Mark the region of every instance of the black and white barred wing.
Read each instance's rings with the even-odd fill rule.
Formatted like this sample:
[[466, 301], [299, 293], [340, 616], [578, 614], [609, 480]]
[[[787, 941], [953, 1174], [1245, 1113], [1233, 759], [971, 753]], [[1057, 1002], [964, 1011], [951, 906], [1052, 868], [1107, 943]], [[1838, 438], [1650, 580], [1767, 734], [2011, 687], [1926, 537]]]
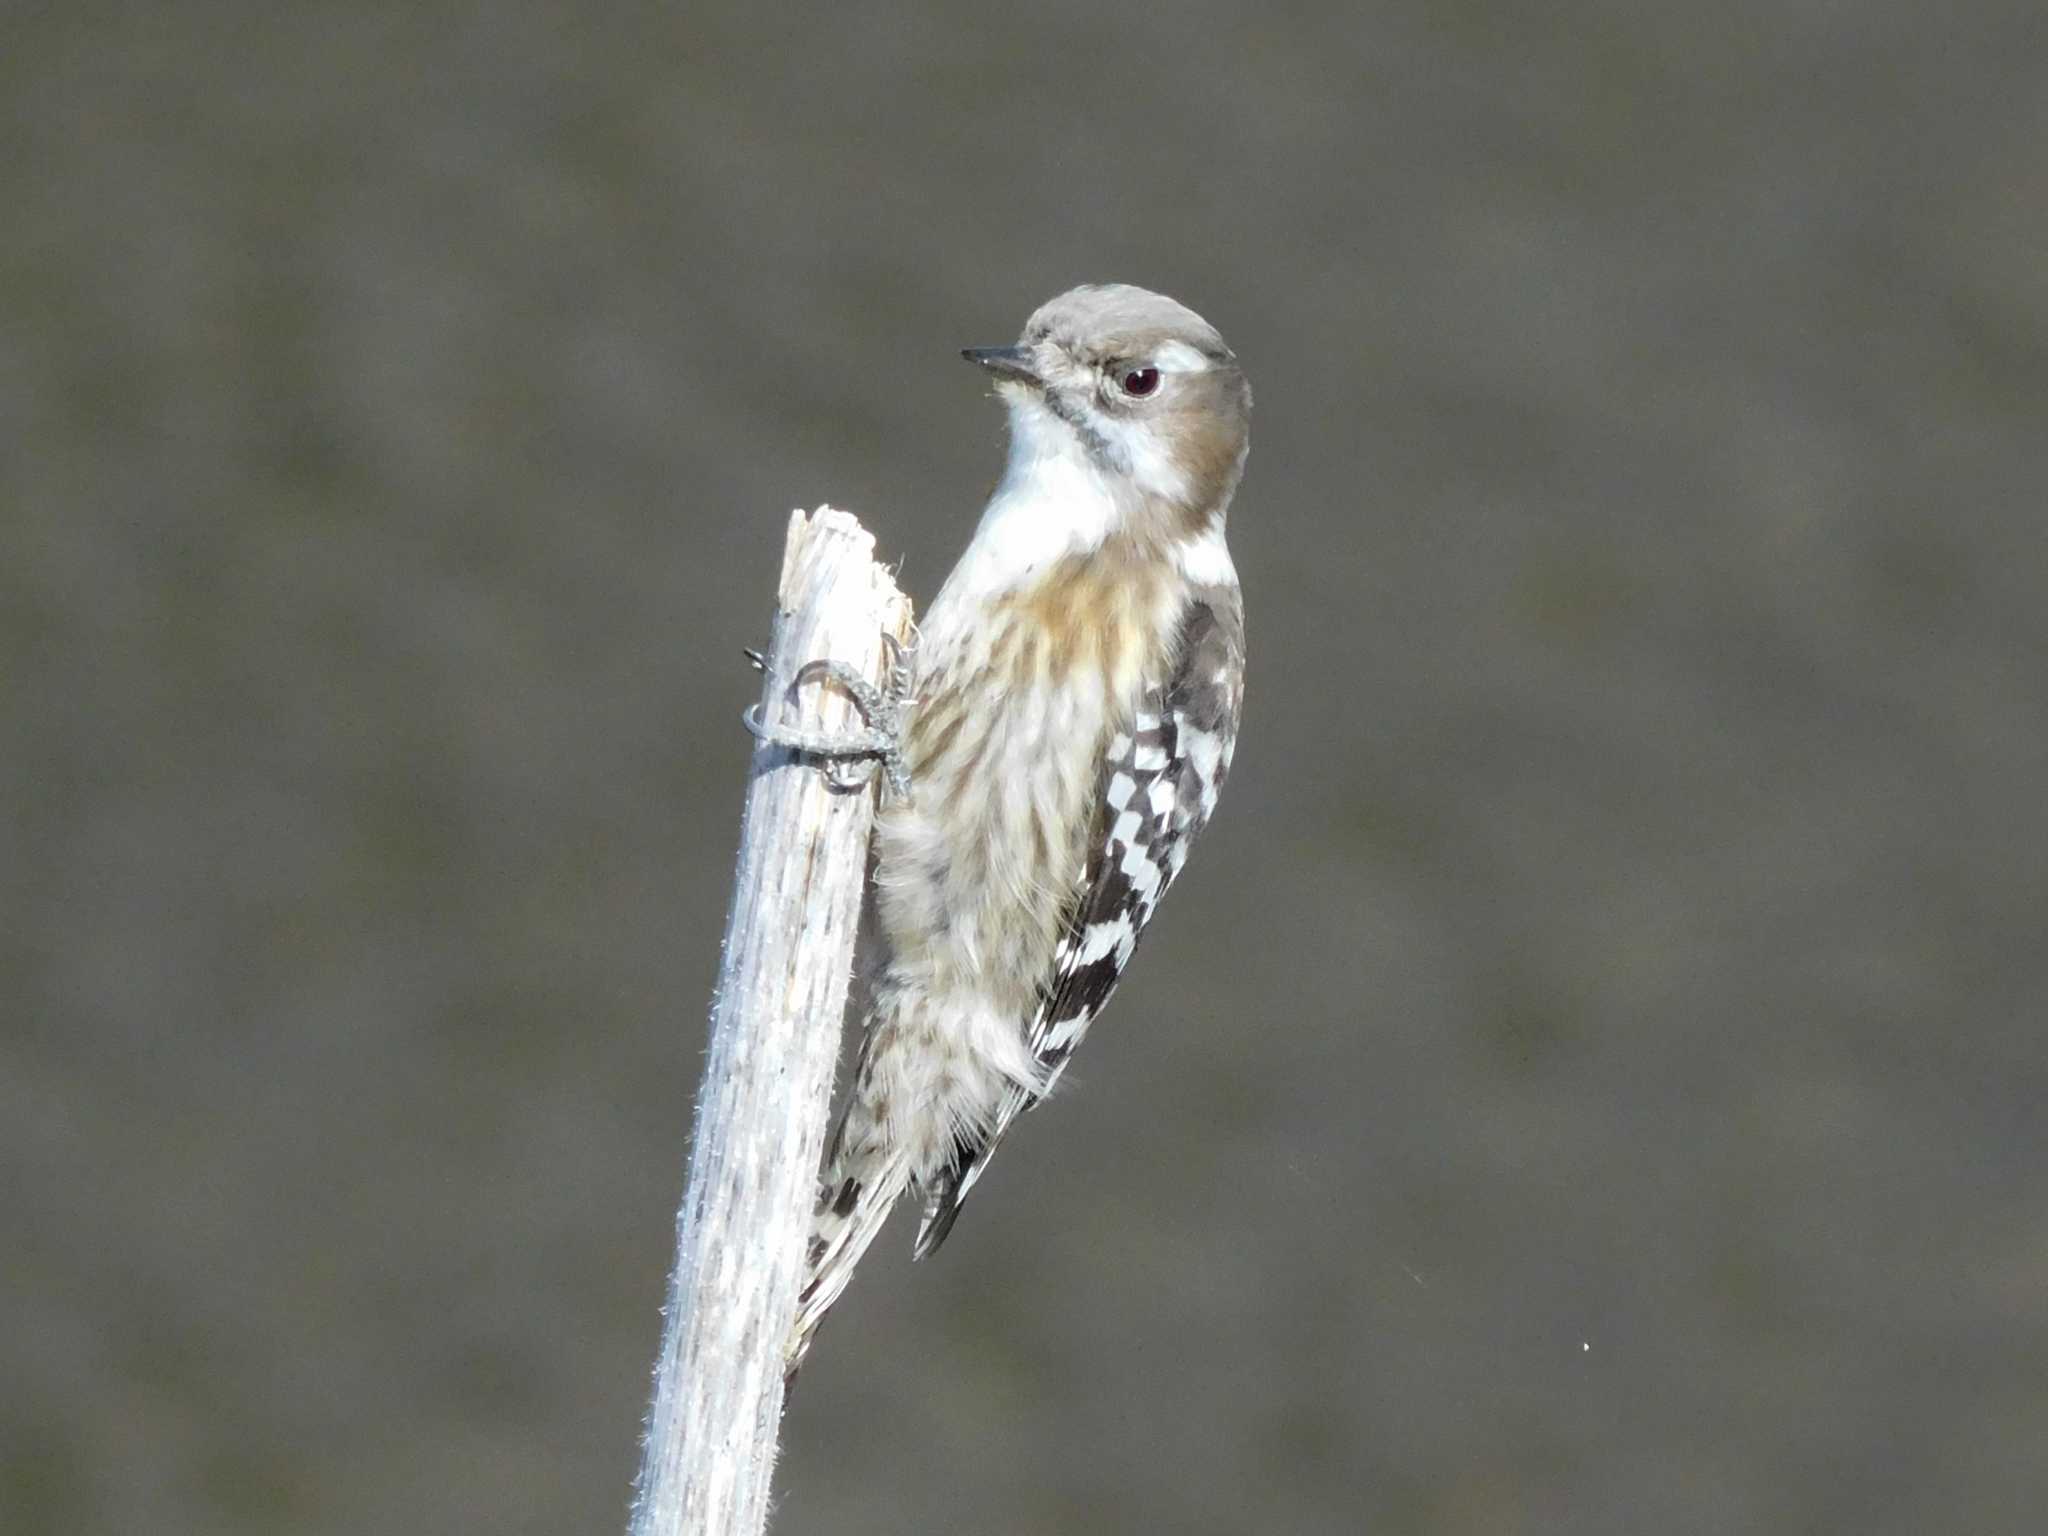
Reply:
[[[1233, 592], [1192, 602], [1182, 625], [1174, 675], [1142, 702], [1129, 732], [1114, 738], [1105, 756], [1096, 826], [1084, 880], [1027, 1034], [1048, 1090], [1110, 997], [1161, 897], [1180, 871], [1194, 840], [1213, 812], [1230, 766], [1242, 703], [1243, 655], [1241, 608]], [[970, 1188], [1013, 1119], [1043, 1095], [1012, 1089], [987, 1135], [958, 1146], [952, 1166], [931, 1194], [914, 1252], [922, 1258], [944, 1241]]]
[[1183, 626], [1179, 664], [1170, 683], [1142, 707], [1130, 735], [1113, 741], [1105, 763], [1103, 808], [1084, 886], [1029, 1039], [1050, 1086], [1112, 993], [1164, 891], [1178, 875], [1195, 838], [1214, 811], [1234, 748], [1242, 686], [1242, 651], [1236, 615], [1202, 603], [1193, 608]]

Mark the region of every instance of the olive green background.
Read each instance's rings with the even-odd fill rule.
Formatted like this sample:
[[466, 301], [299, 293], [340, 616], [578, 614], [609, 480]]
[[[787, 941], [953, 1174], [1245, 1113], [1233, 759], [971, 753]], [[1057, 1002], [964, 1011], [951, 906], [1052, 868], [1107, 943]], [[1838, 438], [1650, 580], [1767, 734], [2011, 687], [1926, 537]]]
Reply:
[[2025, 1532], [2048, 1511], [2048, 796], [2048, 15], [2037, 2], [1203, 4], [1156, 6], [15, 6], [0, 51], [0, 1520], [7, 1533], [608, 1532], [623, 1521], [743, 789], [748, 701], [788, 507], [831, 500], [861, 513], [925, 599], [962, 546], [1003, 451], [1000, 414], [956, 348], [1011, 339], [1033, 305], [1076, 280], [1133, 280], [1185, 298], [1232, 339], [1259, 392], [1251, 468], [1232, 522], [1253, 647], [1246, 733], [1220, 815], [1062, 1095], [1015, 1135], [943, 1255], [913, 1270], [894, 1227], [812, 1355], [784, 1437], [778, 1532]]

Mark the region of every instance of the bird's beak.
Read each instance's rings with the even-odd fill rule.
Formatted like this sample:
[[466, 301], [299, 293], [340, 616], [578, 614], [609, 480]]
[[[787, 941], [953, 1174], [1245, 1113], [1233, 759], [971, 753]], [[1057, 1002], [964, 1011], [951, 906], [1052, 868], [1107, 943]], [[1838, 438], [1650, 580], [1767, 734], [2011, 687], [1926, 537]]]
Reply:
[[1020, 346], [963, 349], [962, 356], [967, 360], [977, 364], [1001, 379], [1009, 379], [1033, 385], [1042, 383], [1041, 377], [1034, 366], [1031, 349]]

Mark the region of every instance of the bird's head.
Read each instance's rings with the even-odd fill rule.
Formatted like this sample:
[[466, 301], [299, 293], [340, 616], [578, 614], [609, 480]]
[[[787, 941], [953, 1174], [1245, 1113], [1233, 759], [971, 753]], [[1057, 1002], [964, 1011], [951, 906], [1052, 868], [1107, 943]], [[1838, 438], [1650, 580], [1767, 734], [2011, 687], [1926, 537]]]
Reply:
[[1240, 476], [1249, 441], [1250, 389], [1235, 356], [1209, 322], [1170, 298], [1127, 284], [1079, 286], [1047, 302], [1032, 315], [1015, 346], [966, 349], [962, 355], [989, 371], [1011, 414], [1014, 472], [1018, 455], [1073, 458], [1119, 494], [1191, 526], [1220, 520]]

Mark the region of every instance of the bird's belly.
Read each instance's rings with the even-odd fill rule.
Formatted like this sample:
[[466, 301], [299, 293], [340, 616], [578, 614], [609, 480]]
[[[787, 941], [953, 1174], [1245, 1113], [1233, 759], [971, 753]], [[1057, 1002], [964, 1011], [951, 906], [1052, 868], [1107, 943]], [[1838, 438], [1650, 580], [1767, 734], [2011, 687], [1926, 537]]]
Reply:
[[944, 734], [911, 726], [912, 798], [885, 810], [878, 828], [878, 915], [892, 970], [916, 969], [923, 983], [941, 991], [968, 991], [1016, 1015], [1016, 1029], [1023, 1029], [1084, 875], [1087, 837], [1105, 744], [1118, 722], [1103, 695], [1036, 690], [993, 698]]

